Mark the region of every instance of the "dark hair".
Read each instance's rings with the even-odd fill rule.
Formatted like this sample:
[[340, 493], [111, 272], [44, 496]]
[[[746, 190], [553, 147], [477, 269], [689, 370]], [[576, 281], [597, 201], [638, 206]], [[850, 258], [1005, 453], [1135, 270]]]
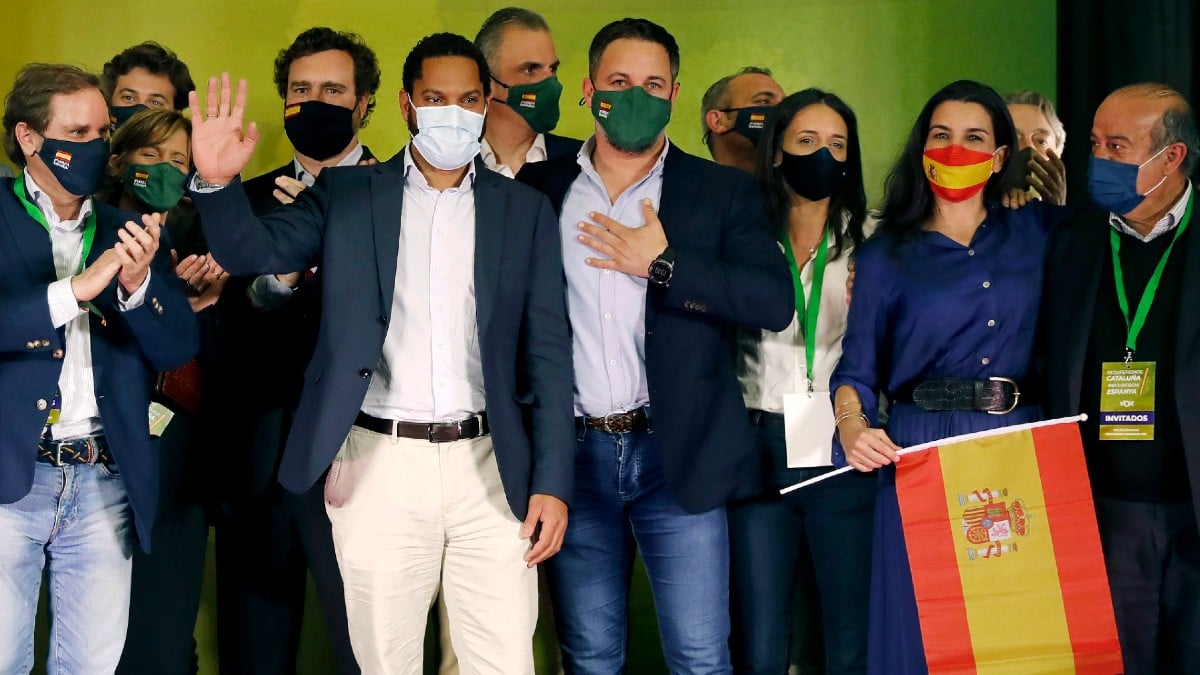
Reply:
[[[959, 80], [943, 87], [925, 104], [910, 133], [904, 149], [886, 178], [884, 203], [877, 234], [890, 233], [895, 237], [894, 243], [898, 245], [912, 238], [933, 214], [934, 196], [924, 174], [923, 155], [933, 113], [938, 106], [947, 101], [974, 103], [982, 106], [990, 116], [996, 148], [1007, 146], [1011, 155], [1016, 146], [1015, 129], [1006, 105], [998, 93], [988, 86], [972, 80]], [[1011, 184], [1005, 174], [1013, 165], [1006, 156], [1004, 170], [991, 176], [984, 189], [984, 201], [999, 201], [1007, 185]]]
[[594, 37], [589, 48], [589, 77], [594, 80], [603, 53], [610, 44], [619, 39], [630, 39], [656, 43], [662, 46], [666, 51], [669, 59], [672, 81], [677, 80], [680, 67], [680, 54], [678, 45], [675, 39], [665, 28], [646, 19], [638, 18], [626, 18], [606, 24]]
[[527, 9], [515, 7], [506, 7], [496, 11], [485, 20], [475, 37], [474, 43], [483, 54], [490, 67], [494, 70], [496, 66], [495, 57], [501, 43], [504, 30], [513, 26], [532, 30], [549, 32], [549, 27], [543, 16], [537, 13]]
[[[182, 129], [191, 139], [192, 123], [178, 111], [163, 109], [149, 109], [138, 112], [112, 134], [110, 145], [111, 156], [118, 158], [119, 163], [127, 163], [130, 154], [144, 147], [159, 145]], [[99, 192], [100, 200], [112, 204], [116, 204], [123, 188], [123, 175], [115, 173], [111, 164], [104, 183]]]
[[183, 110], [188, 108], [188, 93], [196, 88], [187, 65], [177, 57], [174, 52], [153, 41], [149, 41], [128, 48], [115, 56], [103, 66], [101, 77], [101, 90], [105, 97], [107, 104], [111, 102], [119, 78], [140, 67], [155, 75], [165, 75], [174, 89], [174, 99], [171, 106], [176, 110]]
[[369, 100], [360, 126], [365, 127], [375, 106], [375, 95], [381, 84], [381, 69], [375, 53], [365, 42], [361, 36], [351, 32], [339, 32], [327, 27], [313, 27], [299, 34], [290, 46], [279, 52], [274, 63], [274, 81], [280, 97], [286, 99], [291, 65], [296, 59], [327, 51], [344, 51], [351, 56], [354, 66], [354, 85], [356, 98], [366, 95]]
[[[797, 114], [809, 106], [821, 104], [833, 109], [845, 122], [847, 129], [847, 152], [845, 166], [846, 175], [839, 189], [831, 196], [826, 226], [833, 235], [834, 246], [830, 254], [831, 259], [836, 259], [846, 248], [846, 234], [853, 246], [857, 247], [864, 240], [863, 225], [866, 215], [866, 198], [862, 166], [862, 156], [856, 116], [852, 109], [837, 95], [814, 88], [809, 88], [786, 97], [768, 114], [763, 135], [757, 150], [756, 176], [763, 192], [765, 210], [769, 220], [778, 232], [786, 234], [789, 221], [791, 201], [784, 177], [775, 164], [775, 158], [782, 148], [787, 129]], [[847, 218], [844, 236], [841, 225], [843, 218]]]
[[20, 167], [24, 167], [27, 161], [15, 137], [16, 124], [23, 122], [40, 134], [44, 134], [51, 120], [51, 99], [58, 94], [72, 94], [87, 89], [95, 89], [99, 92], [100, 83], [98, 77], [75, 66], [63, 64], [30, 63], [22, 67], [18, 72], [13, 85], [5, 99], [3, 119], [5, 151], [10, 160]]
[[406, 58], [403, 68], [402, 79], [404, 90], [411, 94], [415, 80], [422, 77], [424, 61], [431, 58], [458, 56], [475, 60], [485, 96], [491, 93], [491, 72], [482, 52], [478, 47], [464, 36], [446, 32], [430, 34], [418, 41]]
[[773, 72], [769, 68], [754, 66], [746, 66], [731, 74], [721, 78], [712, 84], [703, 95], [701, 107], [702, 140], [708, 148], [712, 151], [711, 138], [711, 133], [706, 120], [708, 112], [728, 107], [728, 92], [730, 83], [739, 76], [750, 74], [760, 74], [773, 78]]

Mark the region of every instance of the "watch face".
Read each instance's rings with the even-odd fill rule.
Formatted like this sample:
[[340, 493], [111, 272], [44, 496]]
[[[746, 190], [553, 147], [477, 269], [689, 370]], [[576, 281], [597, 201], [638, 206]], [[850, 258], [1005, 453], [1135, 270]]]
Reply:
[[672, 271], [672, 266], [667, 262], [660, 260], [654, 260], [649, 267], [649, 277], [651, 281], [662, 284], [666, 283], [670, 280]]

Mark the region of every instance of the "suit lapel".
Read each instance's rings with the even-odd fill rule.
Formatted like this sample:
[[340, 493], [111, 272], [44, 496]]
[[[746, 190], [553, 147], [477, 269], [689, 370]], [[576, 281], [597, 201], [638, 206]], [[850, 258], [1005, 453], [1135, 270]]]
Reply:
[[369, 176], [372, 223], [380, 306], [386, 314], [392, 307], [398, 251], [398, 242], [402, 218], [403, 196], [405, 179], [403, 173], [403, 151], [388, 162], [380, 165]]
[[[1061, 297], [1078, 308], [1078, 312], [1065, 312], [1063, 316], [1076, 316], [1077, 320], [1067, 322], [1064, 327], [1066, 344], [1073, 346], [1067, 352], [1069, 359], [1066, 367], [1069, 382], [1081, 383], [1085, 380], [1083, 371], [1097, 297], [1101, 291], [1099, 287], [1102, 269], [1107, 265], [1102, 244], [1107, 241], [1107, 219], [1103, 217], [1098, 221], [1089, 218], [1078, 226], [1079, 230], [1073, 233], [1073, 240], [1064, 249], [1071, 252], [1074, 260], [1096, 262], [1075, 267], [1083, 270], [1080, 274], [1069, 276], [1070, 287], [1061, 289]], [[1077, 410], [1080, 404], [1081, 386], [1070, 386], [1071, 410]], [[1060, 264], [1073, 264], [1068, 261], [1060, 261]]]
[[[664, 162], [663, 180], [658, 212], [668, 242], [676, 242], [685, 240], [686, 225], [690, 222], [688, 217], [697, 201], [696, 194], [698, 187], [694, 178], [692, 168], [687, 161], [688, 156], [671, 144]], [[647, 292], [646, 317], [645, 322], [648, 327], [654, 316], [654, 304], [650, 301], [654, 294]]]
[[481, 161], [476, 164], [476, 181], [473, 189], [475, 206], [475, 245], [474, 266], [477, 320], [481, 337], [485, 334], [495, 303], [497, 286], [500, 282], [500, 272], [506, 227], [507, 199], [506, 193], [498, 189], [497, 181], [508, 180], [484, 169]]
[[24, 208], [13, 193], [13, 181], [22, 179], [18, 178], [3, 181], [0, 186], [4, 193], [0, 198], [0, 209], [18, 253], [31, 279], [36, 283], [46, 283], [55, 279], [56, 275], [52, 249], [49, 235], [41, 224], [29, 217]]

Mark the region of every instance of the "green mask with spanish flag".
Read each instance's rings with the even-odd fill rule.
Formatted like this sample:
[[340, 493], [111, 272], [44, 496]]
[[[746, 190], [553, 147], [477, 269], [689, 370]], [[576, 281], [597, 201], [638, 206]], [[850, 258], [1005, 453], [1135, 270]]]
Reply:
[[125, 169], [123, 180], [125, 189], [142, 204], [156, 212], [165, 212], [177, 205], [184, 193], [186, 175], [168, 161], [152, 164], [128, 164]]
[[955, 144], [942, 147], [929, 149], [924, 152], [923, 163], [925, 174], [933, 192], [938, 196], [950, 202], [960, 202], [969, 199], [983, 189], [992, 175], [994, 154], [969, 149], [961, 145]]
[[595, 90], [592, 96], [592, 112], [607, 136], [610, 143], [619, 150], [632, 153], [640, 153], [651, 147], [665, 128], [671, 116], [671, 101], [648, 94], [642, 87], [633, 87], [624, 90], [606, 91]]
[[512, 110], [522, 117], [535, 133], [543, 134], [555, 129], [560, 117], [560, 99], [563, 88], [555, 74], [539, 82], [509, 86], [493, 78], [495, 82], [509, 89], [506, 100], [494, 99], [498, 103], [508, 105]]

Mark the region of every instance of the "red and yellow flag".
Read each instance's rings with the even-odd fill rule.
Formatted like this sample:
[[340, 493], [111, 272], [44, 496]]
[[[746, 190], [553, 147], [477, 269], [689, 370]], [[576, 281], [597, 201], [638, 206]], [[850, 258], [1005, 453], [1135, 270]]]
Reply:
[[897, 464], [896, 483], [929, 673], [1010, 673], [1043, 672], [1110, 675], [1124, 671], [1079, 431], [1074, 419], [1029, 425], [944, 441], [928, 450], [907, 455]]

